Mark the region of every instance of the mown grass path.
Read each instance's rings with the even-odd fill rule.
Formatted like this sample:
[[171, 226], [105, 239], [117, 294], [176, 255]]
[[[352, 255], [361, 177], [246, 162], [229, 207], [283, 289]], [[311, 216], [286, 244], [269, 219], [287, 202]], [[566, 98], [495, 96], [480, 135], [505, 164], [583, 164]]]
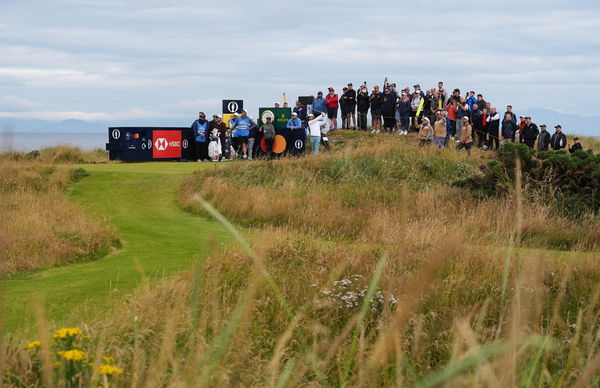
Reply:
[[82, 165], [90, 175], [71, 187], [70, 197], [92, 213], [109, 217], [111, 223], [116, 226], [123, 246], [115, 253], [96, 261], [73, 265], [67, 265], [36, 272], [22, 278], [6, 281], [3, 286], [4, 302], [3, 322], [7, 332], [30, 333], [35, 326], [33, 306], [42, 304], [45, 309], [45, 317], [52, 323], [74, 326], [100, 318], [110, 311], [110, 307], [119, 297], [131, 292], [139, 285], [142, 277], [157, 279], [182, 269], [188, 268], [194, 259], [209, 252], [212, 241], [223, 242], [227, 238], [223, 228], [214, 222], [188, 214], [178, 207], [175, 196], [183, 177], [200, 168], [209, 168], [207, 164], [162, 162], [155, 163]]

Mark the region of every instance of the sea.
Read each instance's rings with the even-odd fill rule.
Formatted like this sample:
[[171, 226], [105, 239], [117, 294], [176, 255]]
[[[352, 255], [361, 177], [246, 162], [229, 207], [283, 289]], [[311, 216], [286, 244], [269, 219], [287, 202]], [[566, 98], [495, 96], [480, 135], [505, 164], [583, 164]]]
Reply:
[[0, 151], [21, 151], [26, 152], [59, 145], [68, 145], [77, 147], [86, 150], [100, 149], [105, 150], [105, 145], [108, 141], [108, 133], [82, 133], [26, 132], [4, 132], [0, 134]]

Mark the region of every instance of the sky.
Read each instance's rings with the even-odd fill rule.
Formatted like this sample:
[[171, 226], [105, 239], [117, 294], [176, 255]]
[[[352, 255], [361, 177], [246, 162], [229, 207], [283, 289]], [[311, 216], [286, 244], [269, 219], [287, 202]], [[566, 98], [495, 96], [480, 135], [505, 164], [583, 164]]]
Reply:
[[595, 1], [485, 1], [378, 1], [332, 0], [288, 2], [265, 0], [221, 2], [217, 1], [93, 0], [0, 0], [0, 118], [22, 118], [52, 120], [76, 119], [109, 122], [113, 125], [126, 121], [172, 120], [174, 125], [191, 122], [199, 112], [221, 113], [221, 99], [241, 99], [254, 117], [259, 106], [271, 106], [286, 93], [291, 104], [300, 95], [311, 95], [332, 85], [339, 91], [347, 82], [381, 84], [385, 76], [400, 86], [434, 87], [441, 79], [448, 89], [475, 90], [501, 109], [511, 103], [516, 110], [545, 109], [585, 116], [600, 115], [596, 102], [600, 99], [600, 2]]

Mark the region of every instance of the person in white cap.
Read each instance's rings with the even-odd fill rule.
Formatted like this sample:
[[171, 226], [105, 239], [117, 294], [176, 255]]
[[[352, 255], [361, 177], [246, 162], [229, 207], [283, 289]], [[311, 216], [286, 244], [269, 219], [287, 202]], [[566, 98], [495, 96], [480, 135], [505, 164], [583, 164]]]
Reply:
[[295, 130], [303, 128], [302, 127], [302, 123], [300, 119], [299, 120], [298, 115], [296, 112], [292, 112], [292, 116], [288, 121], [286, 127], [291, 130]]
[[234, 139], [237, 144], [236, 147], [242, 151], [244, 160], [248, 158], [248, 141], [251, 128], [255, 128], [256, 124], [247, 114], [247, 110], [242, 110], [241, 114], [235, 121], [231, 128], [234, 132]]
[[308, 121], [308, 133], [310, 140], [311, 147], [312, 153], [319, 153], [319, 146], [321, 139], [321, 124], [326, 120], [325, 113], [321, 113], [321, 115], [315, 118], [314, 114], [310, 113], [307, 117]]

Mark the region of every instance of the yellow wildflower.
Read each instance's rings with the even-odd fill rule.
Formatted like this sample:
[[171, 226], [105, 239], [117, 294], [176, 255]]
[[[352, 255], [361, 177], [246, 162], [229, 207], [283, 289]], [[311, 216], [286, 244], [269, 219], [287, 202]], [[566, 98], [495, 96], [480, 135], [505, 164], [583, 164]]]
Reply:
[[102, 364], [97, 368], [97, 373], [100, 375], [107, 375], [109, 376], [121, 374], [123, 373], [123, 369], [110, 365]]
[[56, 353], [61, 356], [66, 360], [79, 361], [80, 361], [86, 358], [86, 353], [80, 350], [70, 350], [66, 351], [60, 351]]
[[36, 349], [42, 346], [40, 341], [32, 341], [32, 342], [28, 344], [25, 348], [26, 349], [33, 350], [31, 349]]
[[114, 363], [114, 358], [109, 356], [104, 356], [103, 359], [104, 360], [106, 364], [110, 364]]
[[58, 330], [53, 337], [53, 338], [57, 338], [61, 339], [75, 336], [80, 335], [82, 335], [82, 331], [78, 328], [63, 328], [59, 330]]

